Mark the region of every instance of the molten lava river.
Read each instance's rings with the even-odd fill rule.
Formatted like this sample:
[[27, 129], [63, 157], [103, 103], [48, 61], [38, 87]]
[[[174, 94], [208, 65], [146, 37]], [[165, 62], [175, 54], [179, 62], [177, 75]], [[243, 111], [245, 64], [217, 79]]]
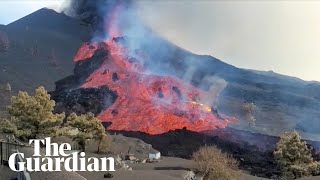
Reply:
[[[82, 86], [82, 88], [91, 88], [105, 86], [114, 91], [118, 94], [118, 98], [112, 106], [106, 109], [97, 116], [102, 122], [111, 122], [111, 126], [107, 128], [111, 130], [139, 131], [151, 134], [158, 134], [167, 132], [171, 130], [186, 128], [189, 130], [198, 132], [226, 127], [228, 124], [236, 122], [238, 120], [226, 116], [217, 114], [211, 107], [200, 103], [200, 98], [205, 97], [207, 92], [199, 89], [175, 77], [163, 76], [155, 75], [146, 71], [143, 66], [139, 58], [129, 58], [127, 55], [127, 49], [114, 38], [103, 42], [103, 46], [109, 52], [106, 56], [102, 65], [90, 75]], [[93, 56], [95, 52], [101, 47], [101, 45], [91, 44], [87, 44], [82, 45], [74, 59], [75, 62], [83, 61]]]

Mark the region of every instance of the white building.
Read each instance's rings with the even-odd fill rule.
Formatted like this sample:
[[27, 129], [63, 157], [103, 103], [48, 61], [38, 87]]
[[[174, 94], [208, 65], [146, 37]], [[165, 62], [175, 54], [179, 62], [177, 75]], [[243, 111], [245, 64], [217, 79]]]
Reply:
[[161, 158], [161, 153], [158, 151], [154, 150], [150, 150], [149, 153], [149, 159], [152, 160], [157, 160]]

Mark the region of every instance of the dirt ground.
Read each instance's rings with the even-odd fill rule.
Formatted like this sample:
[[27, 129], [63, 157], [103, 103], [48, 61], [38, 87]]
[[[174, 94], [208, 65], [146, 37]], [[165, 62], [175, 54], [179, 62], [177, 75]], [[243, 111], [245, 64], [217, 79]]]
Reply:
[[11, 171], [9, 167], [4, 165], [0, 165], [0, 180], [9, 180], [15, 177], [17, 175], [12, 171]]
[[[132, 169], [132, 171], [123, 169], [119, 166], [116, 166], [116, 171], [111, 173], [114, 177], [111, 179], [120, 180], [139, 180], [143, 179], [148, 180], [183, 180], [187, 173], [194, 168], [193, 160], [171, 157], [163, 157], [159, 162], [149, 163], [127, 163]], [[133, 154], [138, 158], [142, 160], [147, 158], [147, 153], [150, 145], [147, 144], [139, 139], [126, 137], [122, 135], [113, 135], [113, 153], [107, 154], [95, 154], [96, 147], [96, 143], [90, 143], [86, 153], [86, 157], [115, 157], [122, 153], [124, 154], [129, 152]], [[61, 172], [31, 172], [30, 176], [32, 180], [99, 180], [105, 179], [103, 175], [107, 172], [67, 172], [63, 168]], [[0, 166], [0, 180], [9, 180], [15, 177], [16, 174], [6, 166]], [[267, 179], [249, 175], [244, 172], [240, 172], [240, 174], [237, 178], [237, 180], [267, 180]], [[25, 153], [26, 157], [30, 157], [33, 153], [33, 149], [29, 147], [20, 148], [20, 151]], [[303, 178], [302, 180], [318, 180], [320, 177]], [[56, 140], [62, 140], [61, 138]]]
[[[131, 171], [119, 169], [112, 173], [115, 179], [124, 180], [139, 180], [143, 179], [148, 180], [182, 180], [193, 167], [193, 161], [179, 158], [168, 157], [164, 157], [164, 159], [159, 162], [154, 163], [138, 164], [129, 164], [133, 170]], [[101, 180], [105, 178], [103, 178], [104, 172], [95, 172], [91, 173], [87, 172], [79, 172], [80, 175], [88, 179]], [[256, 177], [241, 173], [237, 180], [266, 180], [263, 178]]]

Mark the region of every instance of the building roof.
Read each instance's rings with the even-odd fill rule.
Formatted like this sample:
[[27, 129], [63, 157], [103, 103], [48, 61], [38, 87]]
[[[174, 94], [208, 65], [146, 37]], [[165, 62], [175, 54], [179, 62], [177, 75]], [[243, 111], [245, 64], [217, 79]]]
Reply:
[[154, 149], [152, 149], [150, 150], [149, 151], [150, 154], [155, 154], [160, 153], [160, 152]]

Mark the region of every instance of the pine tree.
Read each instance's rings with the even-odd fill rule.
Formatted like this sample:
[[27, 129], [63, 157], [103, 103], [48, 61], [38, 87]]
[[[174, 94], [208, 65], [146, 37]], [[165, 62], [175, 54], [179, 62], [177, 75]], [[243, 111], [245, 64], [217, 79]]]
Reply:
[[68, 135], [71, 136], [74, 140], [78, 141], [79, 146], [80, 146], [82, 151], [85, 151], [86, 147], [87, 141], [91, 139], [97, 140], [99, 141], [98, 150], [99, 152], [99, 146], [100, 148], [101, 141], [106, 134], [105, 129], [99, 120], [95, 117], [93, 113], [89, 113], [81, 115], [76, 115], [78, 114], [72, 113], [67, 117], [67, 120], [65, 126], [67, 127], [71, 127], [69, 131], [73, 131]]
[[287, 132], [281, 136], [280, 140], [277, 144], [276, 149], [274, 152], [274, 156], [277, 163], [283, 171], [283, 175], [290, 178], [298, 178], [311, 175], [317, 173], [319, 167], [319, 163], [314, 160], [312, 156], [311, 151], [307, 146], [306, 142], [302, 140], [298, 132], [294, 131], [295, 132]]
[[[54, 135], [65, 117], [64, 113], [60, 114], [54, 114], [53, 112], [55, 105], [55, 101], [51, 100], [50, 96], [47, 92], [44, 87], [40, 87], [35, 90], [35, 95], [31, 96], [26, 92], [19, 92], [17, 96], [13, 96], [11, 99], [11, 104], [8, 108], [8, 112], [11, 117], [9, 120], [5, 120], [6, 126], [4, 127], [10, 127], [9, 129], [15, 129], [11, 132], [19, 137], [27, 139], [36, 138], [40, 135]], [[1, 126], [2, 131], [8, 131], [9, 128], [2, 128], [5, 126]]]
[[0, 124], [1, 128], [3, 133], [14, 134], [17, 132], [17, 128], [16, 125], [13, 124], [13, 123], [6, 119], [4, 119]]

